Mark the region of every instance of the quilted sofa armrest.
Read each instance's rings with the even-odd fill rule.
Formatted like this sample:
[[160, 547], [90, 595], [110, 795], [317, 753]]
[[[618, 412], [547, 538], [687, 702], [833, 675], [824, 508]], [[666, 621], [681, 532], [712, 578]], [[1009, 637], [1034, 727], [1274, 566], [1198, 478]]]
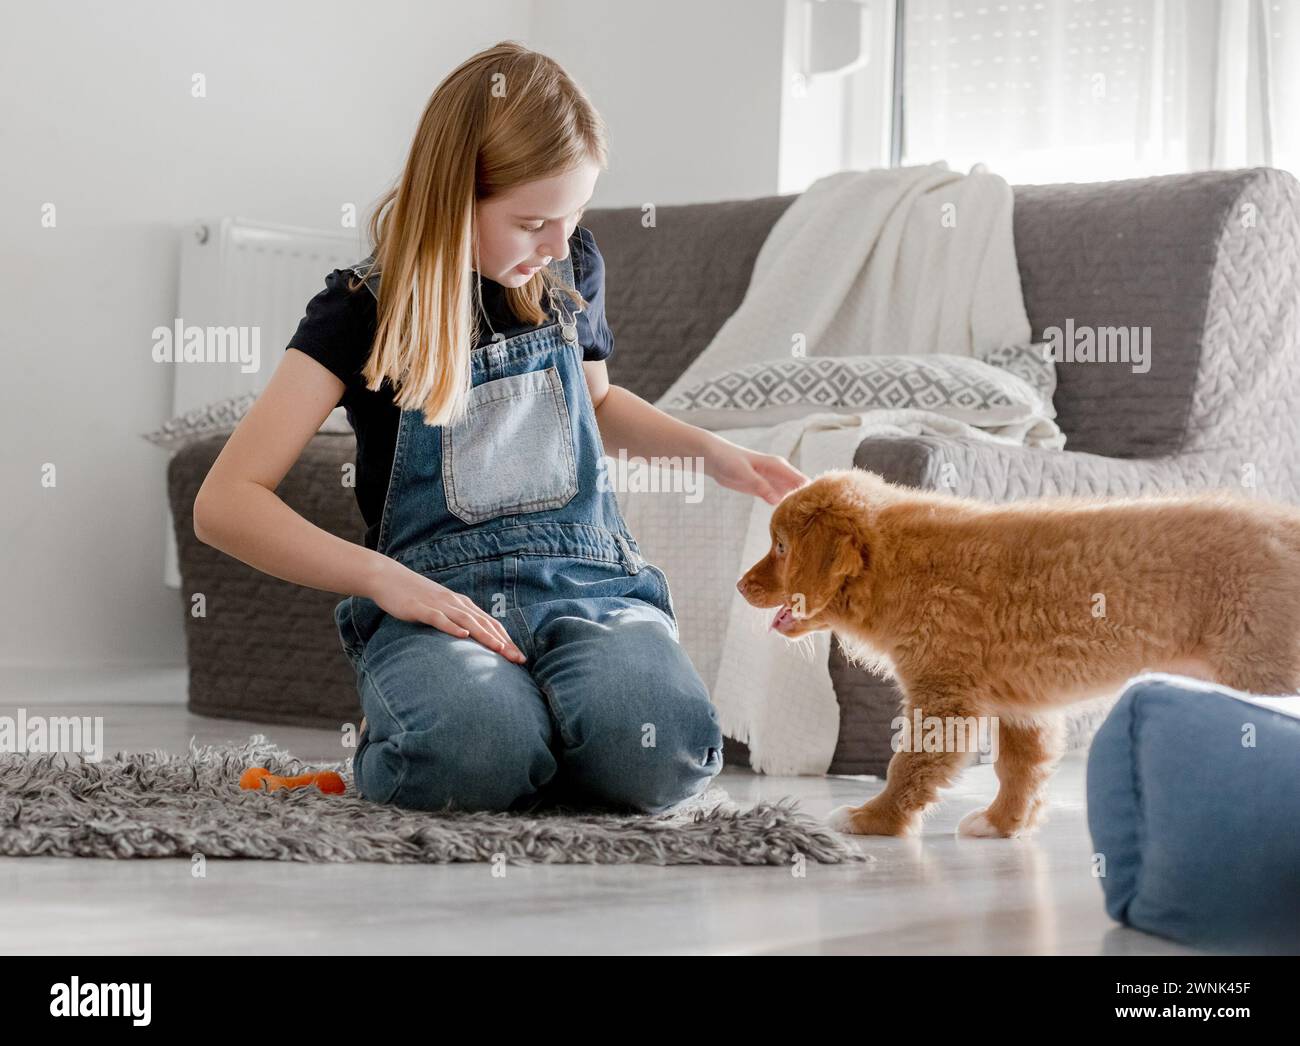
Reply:
[[1015, 242], [1025, 304], [1035, 339], [1046, 340], [1052, 327], [1068, 338], [1071, 329], [1110, 338], [1126, 331], [1146, 349], [1141, 366], [1099, 351], [1093, 358], [1058, 360], [1055, 407], [1070, 448], [1114, 458], [1147, 459], [1229, 445], [1290, 448], [1300, 430], [1293, 394], [1300, 372], [1300, 183], [1290, 173], [1268, 168], [1208, 171], [1108, 182], [1015, 187]]
[[1112, 338], [1126, 329], [1146, 347], [1144, 368], [1100, 353], [1092, 359], [1058, 360], [1054, 404], [1070, 450], [1134, 460], [1203, 453], [1221, 447], [1247, 448], [1281, 500], [1300, 501], [1300, 473], [1293, 450], [1300, 436], [1295, 390], [1300, 381], [1300, 182], [1289, 172], [1268, 168], [1208, 171], [1113, 182], [1015, 187], [1015, 243], [1026, 309], [1036, 340], [1074, 329]]
[[1241, 485], [1252, 482], [1264, 493], [1268, 492], [1271, 471], [1259, 468], [1238, 451], [1177, 455], [1146, 459], [1120, 459], [1067, 450], [1048, 450], [969, 439], [917, 436], [913, 437], [877, 437], [864, 440], [855, 451], [854, 466], [877, 473], [888, 481], [921, 489], [945, 490], [958, 495], [1001, 501], [1047, 495], [1102, 495], [1125, 496]]

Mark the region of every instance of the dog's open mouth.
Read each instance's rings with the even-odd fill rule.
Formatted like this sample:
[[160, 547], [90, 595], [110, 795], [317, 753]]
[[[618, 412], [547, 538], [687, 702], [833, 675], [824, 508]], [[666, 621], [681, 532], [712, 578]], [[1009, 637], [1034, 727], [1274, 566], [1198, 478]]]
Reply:
[[780, 632], [786, 632], [792, 627], [795, 621], [792, 608], [786, 604], [782, 604], [771, 622], [769, 627]]

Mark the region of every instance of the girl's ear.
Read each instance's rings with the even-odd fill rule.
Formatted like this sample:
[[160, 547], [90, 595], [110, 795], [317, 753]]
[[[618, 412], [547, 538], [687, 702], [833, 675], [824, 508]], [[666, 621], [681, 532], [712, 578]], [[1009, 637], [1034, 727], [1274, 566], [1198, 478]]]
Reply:
[[786, 578], [790, 604], [798, 616], [813, 617], [834, 599], [846, 581], [863, 573], [867, 559], [867, 551], [853, 530], [840, 528], [820, 517], [814, 517], [789, 548]]

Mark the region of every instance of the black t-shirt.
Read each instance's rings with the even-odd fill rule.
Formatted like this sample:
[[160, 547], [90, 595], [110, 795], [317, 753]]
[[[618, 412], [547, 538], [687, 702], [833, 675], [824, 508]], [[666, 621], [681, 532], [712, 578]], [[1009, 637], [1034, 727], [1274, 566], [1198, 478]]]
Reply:
[[[370, 354], [377, 327], [377, 303], [371, 291], [361, 284], [354, 293], [347, 286], [355, 277], [350, 271], [335, 269], [325, 278], [325, 289], [312, 298], [289, 345], [316, 360], [343, 381], [346, 387], [338, 405], [344, 406], [357, 438], [356, 497], [366, 525], [365, 546], [376, 549], [400, 418], [391, 387], [386, 378], [377, 392], [367, 389], [360, 373]], [[577, 317], [577, 333], [585, 360], [604, 360], [613, 349], [613, 338], [604, 316], [604, 264], [591, 233], [578, 225], [569, 241], [575, 284], [588, 305]], [[491, 341], [494, 330], [508, 338], [539, 328], [517, 320], [506, 303], [504, 286], [484, 276], [481, 281], [483, 307], [479, 315], [480, 345]]]

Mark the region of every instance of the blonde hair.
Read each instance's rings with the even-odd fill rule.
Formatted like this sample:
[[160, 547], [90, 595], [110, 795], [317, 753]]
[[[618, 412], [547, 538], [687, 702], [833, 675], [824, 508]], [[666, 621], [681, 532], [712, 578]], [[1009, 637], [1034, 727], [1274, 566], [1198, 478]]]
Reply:
[[[529, 181], [553, 176], [590, 161], [607, 167], [605, 124], [583, 91], [553, 60], [512, 41], [503, 41], [465, 60], [438, 85], [425, 108], [398, 182], [382, 196], [368, 223], [376, 271], [381, 274], [376, 335], [363, 372], [368, 390], [377, 391], [385, 377], [393, 387], [399, 409], [422, 409], [427, 424], [452, 424], [464, 417], [471, 380], [470, 354], [480, 335], [470, 292], [478, 262], [475, 256], [476, 203]], [[507, 305], [519, 321], [538, 326], [549, 318], [541, 303], [553, 293], [565, 293], [578, 309], [587, 305], [580, 295], [559, 283], [545, 266], [521, 286], [504, 288]]]

